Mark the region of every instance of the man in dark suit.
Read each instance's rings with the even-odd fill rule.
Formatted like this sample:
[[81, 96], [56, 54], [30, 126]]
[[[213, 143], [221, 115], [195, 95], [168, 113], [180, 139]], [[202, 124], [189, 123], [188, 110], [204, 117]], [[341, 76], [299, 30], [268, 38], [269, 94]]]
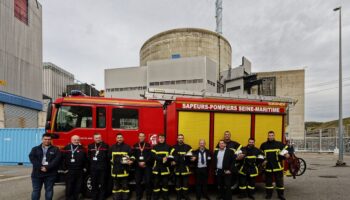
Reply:
[[217, 182], [219, 192], [218, 199], [229, 200], [233, 199], [232, 198], [231, 183], [233, 173], [235, 168], [235, 164], [236, 156], [232, 150], [227, 148], [226, 149], [226, 144], [224, 140], [220, 140], [219, 143], [219, 148], [214, 151], [214, 162], [215, 166], [216, 184]]
[[209, 169], [211, 160], [211, 155], [210, 151], [206, 148], [206, 143], [204, 139], [200, 139], [202, 140], [199, 140], [199, 147], [197, 150], [193, 151], [193, 156], [192, 160], [194, 163], [195, 170], [196, 188], [196, 199], [198, 200], [202, 197], [205, 199], [209, 200], [208, 194], [207, 190]]
[[45, 187], [45, 200], [51, 200], [53, 197], [53, 189], [57, 173], [58, 168], [61, 161], [61, 153], [59, 149], [51, 144], [51, 140], [52, 138], [51, 134], [45, 133], [42, 137], [42, 143], [35, 147], [33, 147], [29, 155], [29, 159], [33, 166], [33, 170], [31, 176], [33, 189], [31, 199], [34, 200], [39, 200], [40, 198], [41, 191], [43, 184]]

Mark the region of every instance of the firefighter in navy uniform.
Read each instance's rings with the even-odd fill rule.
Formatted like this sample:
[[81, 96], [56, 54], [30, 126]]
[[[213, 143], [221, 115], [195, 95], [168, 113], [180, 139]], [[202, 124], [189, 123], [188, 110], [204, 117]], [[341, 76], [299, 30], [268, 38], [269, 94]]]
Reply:
[[69, 200], [77, 200], [81, 191], [83, 182], [83, 174], [86, 170], [87, 166], [86, 154], [84, 149], [80, 143], [80, 137], [76, 135], [75, 135], [71, 137], [71, 143], [64, 147], [63, 149], [64, 169], [68, 171], [66, 175], [66, 199]]
[[[151, 146], [149, 143], [145, 142], [145, 134], [143, 133], [139, 133], [139, 142], [133, 145], [133, 154], [135, 158], [136, 165], [135, 170], [136, 194], [136, 198], [137, 200], [141, 200], [143, 195], [143, 191], [145, 188], [146, 192], [146, 200], [151, 200], [152, 194], [151, 178], [152, 172]], [[144, 186], [140, 185], [144, 182]]]
[[95, 200], [101, 200], [105, 199], [106, 193], [107, 172], [108, 166], [108, 152], [109, 148], [108, 144], [107, 144], [102, 141], [101, 134], [95, 132], [94, 137], [94, 143], [89, 144], [88, 147], [88, 156], [92, 188], [92, 199]]
[[109, 153], [109, 157], [111, 162], [111, 172], [113, 180], [113, 189], [112, 191], [114, 200], [125, 200], [129, 199], [130, 195], [130, 189], [129, 191], [128, 181], [130, 165], [132, 165], [134, 160], [134, 158], [132, 155], [132, 151], [130, 146], [124, 143], [124, 139], [122, 134], [118, 133], [116, 137], [117, 143], [111, 146]]
[[162, 192], [162, 196], [164, 200], [168, 200], [169, 199], [168, 194], [168, 184], [170, 172], [169, 168], [170, 164], [170, 163], [173, 159], [173, 155], [172, 155], [174, 150], [168, 145], [165, 142], [165, 136], [163, 135], [159, 135], [158, 137], [158, 141], [159, 143], [153, 147], [152, 152], [152, 159], [154, 162], [152, 170], [153, 178], [153, 198], [154, 200], [158, 200], [160, 197], [160, 192]]
[[[230, 131], [225, 131], [224, 134], [224, 141], [226, 144], [226, 148], [230, 149], [234, 151], [234, 153], [238, 152], [242, 147], [243, 146], [238, 143], [238, 142], [231, 140], [231, 135]], [[217, 150], [219, 147], [219, 142], [216, 147]]]
[[242, 165], [239, 170], [239, 187], [240, 193], [239, 198], [244, 198], [248, 196], [251, 199], [255, 199], [254, 197], [255, 183], [255, 179], [259, 172], [258, 169], [258, 165], [262, 163], [263, 159], [264, 159], [262, 151], [255, 147], [255, 141], [252, 137], [248, 140], [248, 144], [247, 146], [242, 148], [242, 161], [243, 161]]
[[262, 165], [265, 167], [265, 181], [266, 195], [266, 199], [271, 199], [274, 187], [273, 186], [273, 177], [275, 178], [277, 194], [279, 199], [283, 200], [285, 199], [284, 194], [283, 172], [283, 168], [282, 161], [283, 157], [288, 158], [289, 156], [287, 149], [289, 147], [280, 142], [275, 140], [275, 133], [272, 131], [268, 131], [268, 140], [261, 145], [260, 149], [264, 152], [265, 160]]
[[187, 200], [189, 200], [190, 199], [188, 195], [189, 186], [189, 176], [191, 173], [189, 168], [190, 168], [192, 153], [192, 147], [184, 143], [184, 135], [182, 134], [178, 134], [177, 144], [173, 147], [174, 151], [173, 156], [174, 156], [174, 160], [173, 165], [175, 165], [175, 170], [176, 181], [175, 188], [177, 195], [177, 200], [179, 200], [183, 198]]

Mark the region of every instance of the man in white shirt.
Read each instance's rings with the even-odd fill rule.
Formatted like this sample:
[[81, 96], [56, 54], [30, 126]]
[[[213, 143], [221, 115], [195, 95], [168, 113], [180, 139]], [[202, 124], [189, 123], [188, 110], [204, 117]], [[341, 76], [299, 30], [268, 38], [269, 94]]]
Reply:
[[232, 150], [226, 148], [226, 144], [224, 140], [220, 140], [219, 143], [219, 148], [214, 151], [214, 158], [215, 168], [216, 182], [218, 186], [218, 198], [216, 199], [231, 200], [232, 198], [231, 184], [232, 174], [233, 173], [235, 166], [235, 162], [236, 156]]

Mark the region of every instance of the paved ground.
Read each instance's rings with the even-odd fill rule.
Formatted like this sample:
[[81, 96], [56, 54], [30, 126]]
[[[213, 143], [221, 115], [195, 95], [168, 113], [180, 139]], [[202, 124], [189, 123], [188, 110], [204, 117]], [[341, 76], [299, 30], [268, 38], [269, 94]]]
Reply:
[[[350, 167], [338, 167], [334, 167], [337, 157], [332, 154], [297, 154], [306, 160], [308, 165], [306, 173], [302, 176], [295, 179], [285, 177], [286, 189], [286, 195], [287, 199], [292, 200], [315, 199], [313, 200], [334, 199], [341, 200], [350, 199]], [[31, 187], [30, 174], [31, 169], [27, 166], [0, 166], [0, 199], [12, 199], [21, 200], [30, 199]], [[54, 200], [64, 200], [64, 186], [60, 185], [55, 186], [55, 191]], [[257, 187], [256, 199], [263, 199], [264, 193], [263, 184], [258, 184]], [[350, 166], [350, 156], [345, 156], [345, 160], [348, 164]], [[214, 200], [215, 195], [211, 191]], [[171, 195], [172, 199], [174, 199], [174, 195]], [[277, 199], [275, 193], [274, 195], [275, 199]], [[194, 199], [193, 193], [191, 198]]]

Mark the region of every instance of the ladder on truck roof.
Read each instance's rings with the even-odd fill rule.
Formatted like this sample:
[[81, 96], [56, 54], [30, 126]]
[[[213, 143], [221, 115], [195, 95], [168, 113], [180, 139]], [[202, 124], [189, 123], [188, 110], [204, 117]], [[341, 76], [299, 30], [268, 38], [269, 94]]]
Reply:
[[177, 97], [184, 97], [203, 98], [207, 98], [230, 99], [252, 100], [261, 101], [268, 101], [273, 102], [288, 103], [288, 106], [290, 110], [297, 102], [297, 100], [290, 97], [267, 96], [257, 95], [239, 95], [227, 93], [221, 93], [201, 92], [185, 90], [170, 89], [152, 88], [148, 88], [144, 93], [144, 95], [142, 95], [145, 99], [154, 100], [162, 100], [160, 101], [172, 100], [170, 101], [176, 100]]

